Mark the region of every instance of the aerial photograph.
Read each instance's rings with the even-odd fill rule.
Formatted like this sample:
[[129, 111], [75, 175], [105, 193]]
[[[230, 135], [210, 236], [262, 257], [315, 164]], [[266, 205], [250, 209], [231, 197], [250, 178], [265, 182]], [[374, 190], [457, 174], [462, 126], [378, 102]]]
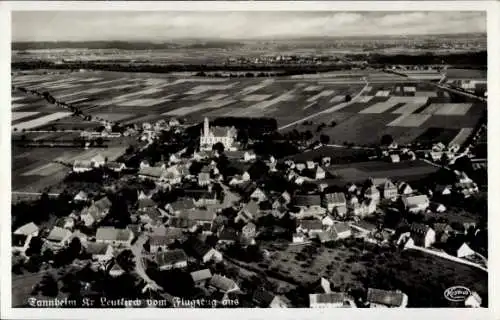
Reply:
[[11, 240], [12, 308], [488, 308], [487, 34], [485, 11], [129, 11], [13, 11], [11, 27]]

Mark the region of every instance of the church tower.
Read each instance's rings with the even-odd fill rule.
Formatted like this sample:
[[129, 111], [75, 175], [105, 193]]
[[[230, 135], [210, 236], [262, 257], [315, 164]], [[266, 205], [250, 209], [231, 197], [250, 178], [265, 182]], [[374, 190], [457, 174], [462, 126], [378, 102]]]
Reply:
[[207, 117], [205, 117], [204, 120], [204, 125], [203, 134], [204, 136], [208, 136], [209, 134], [209, 121]]

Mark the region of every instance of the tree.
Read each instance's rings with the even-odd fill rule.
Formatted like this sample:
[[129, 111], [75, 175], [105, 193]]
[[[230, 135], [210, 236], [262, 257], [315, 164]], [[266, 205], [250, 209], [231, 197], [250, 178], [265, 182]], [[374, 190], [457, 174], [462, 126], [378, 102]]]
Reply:
[[388, 134], [386, 134], [382, 136], [381, 140], [381, 144], [387, 146], [393, 143], [393, 141], [394, 141], [392, 136]]
[[330, 141], [330, 137], [326, 135], [322, 134], [321, 136], [320, 134], [320, 142], [323, 144], [328, 144]]
[[58, 295], [59, 291], [59, 287], [57, 282], [55, 278], [50, 274], [46, 274], [42, 279], [40, 283], [40, 287], [41, 291], [44, 296], [52, 297], [56, 297]]
[[304, 132], [304, 140], [308, 141], [308, 140], [312, 139], [314, 135], [313, 134], [310, 130], [308, 130]]
[[352, 99], [350, 95], [346, 95], [345, 98], [345, 102], [350, 102]]
[[212, 150], [218, 152], [216, 153], [220, 154], [224, 153], [224, 149], [225, 149], [223, 144], [221, 142], [217, 142], [219, 143], [214, 144], [212, 148]]

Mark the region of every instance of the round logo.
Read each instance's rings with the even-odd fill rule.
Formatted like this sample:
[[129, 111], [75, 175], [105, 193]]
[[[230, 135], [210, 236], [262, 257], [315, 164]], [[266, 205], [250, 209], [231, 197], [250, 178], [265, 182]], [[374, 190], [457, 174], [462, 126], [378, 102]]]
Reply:
[[461, 286], [454, 286], [449, 288], [444, 291], [444, 297], [448, 300], [453, 302], [457, 302], [464, 301], [471, 295], [471, 291], [467, 287]]

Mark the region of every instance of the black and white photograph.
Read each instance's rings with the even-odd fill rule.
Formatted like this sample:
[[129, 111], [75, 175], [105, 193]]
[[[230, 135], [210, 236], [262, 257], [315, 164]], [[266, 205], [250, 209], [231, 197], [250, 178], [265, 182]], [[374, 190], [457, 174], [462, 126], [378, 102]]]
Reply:
[[331, 10], [287, 11], [285, 5], [281, 11], [251, 10], [214, 11], [202, 10], [23, 10], [10, 12], [10, 224], [10, 251], [1, 258], [10, 258], [11, 308], [178, 308], [489, 308], [488, 275], [488, 34], [486, 10], [373, 11]]

